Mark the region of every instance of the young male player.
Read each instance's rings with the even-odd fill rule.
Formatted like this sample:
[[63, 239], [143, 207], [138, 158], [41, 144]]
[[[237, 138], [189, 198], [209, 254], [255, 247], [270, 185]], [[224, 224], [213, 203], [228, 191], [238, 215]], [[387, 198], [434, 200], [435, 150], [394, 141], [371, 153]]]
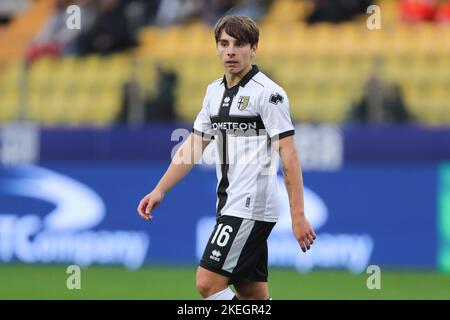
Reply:
[[[208, 86], [202, 108], [194, 123], [193, 132], [177, 151], [176, 158], [188, 157], [189, 161], [182, 163], [173, 160], [168, 169], [155, 188], [140, 201], [137, 211], [143, 219], [151, 220], [153, 211], [161, 202], [168, 191], [189, 172], [211, 140], [215, 140], [218, 184], [217, 189], [217, 220], [197, 271], [197, 289], [204, 298], [217, 300], [240, 299], [253, 299], [264, 300], [270, 298], [267, 284], [268, 272], [267, 239], [277, 220], [277, 177], [274, 168], [276, 161], [274, 150], [278, 152], [281, 159], [285, 183], [289, 198], [293, 232], [302, 250], [309, 250], [317, 236], [305, 216], [303, 198], [303, 184], [300, 165], [293, 138], [294, 128], [291, 121], [288, 98], [284, 90], [265, 75], [251, 62], [256, 54], [259, 37], [259, 31], [255, 21], [245, 16], [225, 16], [218, 21], [214, 31], [218, 55], [224, 67], [225, 75]], [[237, 295], [228, 287], [233, 284]]]

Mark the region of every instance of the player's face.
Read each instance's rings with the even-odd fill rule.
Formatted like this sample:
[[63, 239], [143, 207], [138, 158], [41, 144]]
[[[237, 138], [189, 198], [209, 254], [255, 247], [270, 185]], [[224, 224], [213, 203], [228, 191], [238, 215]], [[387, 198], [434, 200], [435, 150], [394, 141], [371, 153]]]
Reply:
[[242, 72], [248, 71], [249, 68], [251, 68], [251, 63], [252, 59], [256, 54], [256, 45], [252, 47], [249, 43], [245, 43], [229, 35], [223, 30], [222, 33], [217, 44], [217, 52], [221, 60], [224, 67], [226, 73], [233, 74], [238, 74]]

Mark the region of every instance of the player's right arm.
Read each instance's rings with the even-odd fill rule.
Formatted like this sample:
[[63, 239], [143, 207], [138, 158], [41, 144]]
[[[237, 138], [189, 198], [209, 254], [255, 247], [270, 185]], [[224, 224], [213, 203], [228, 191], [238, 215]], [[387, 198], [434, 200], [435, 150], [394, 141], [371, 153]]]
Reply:
[[210, 141], [204, 139], [199, 134], [191, 133], [175, 154], [169, 167], [155, 188], [141, 200], [137, 209], [138, 213], [144, 220], [152, 220], [152, 211], [160, 204], [163, 199], [165, 194], [185, 176], [189, 173], [195, 164], [200, 158]]
[[204, 150], [211, 140], [213, 134], [209, 109], [209, 94], [210, 86], [208, 86], [202, 106], [193, 126], [193, 131], [179, 148], [175, 154], [168, 169], [155, 188], [141, 200], [137, 209], [138, 213], [144, 220], [152, 220], [152, 211], [160, 204], [163, 199], [165, 194], [189, 172], [200, 158]]

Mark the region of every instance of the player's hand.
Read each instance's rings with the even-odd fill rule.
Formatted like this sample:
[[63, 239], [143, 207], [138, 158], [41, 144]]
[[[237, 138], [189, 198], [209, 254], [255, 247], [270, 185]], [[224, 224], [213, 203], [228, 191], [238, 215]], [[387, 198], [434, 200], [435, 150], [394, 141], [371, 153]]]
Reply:
[[311, 246], [316, 238], [316, 234], [308, 221], [304, 215], [303, 215], [293, 220], [292, 226], [295, 237], [301, 248], [303, 252], [305, 252], [310, 249]]
[[163, 199], [164, 198], [164, 194], [158, 190], [156, 189], [155, 189], [144, 197], [140, 202], [137, 209], [138, 212], [141, 217], [146, 220], [151, 220], [153, 219], [152, 212], [160, 203]]

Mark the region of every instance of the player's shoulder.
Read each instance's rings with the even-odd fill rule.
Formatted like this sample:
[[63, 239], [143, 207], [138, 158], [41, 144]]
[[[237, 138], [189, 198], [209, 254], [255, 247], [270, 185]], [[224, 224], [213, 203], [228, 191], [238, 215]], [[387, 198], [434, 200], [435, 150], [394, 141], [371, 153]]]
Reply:
[[262, 72], [260, 71], [259, 73], [254, 76], [253, 80], [258, 83], [259, 83], [262, 88], [261, 88], [265, 95], [269, 95], [278, 93], [282, 95], [286, 96], [286, 93], [283, 87], [277, 83], [268, 76]]
[[223, 80], [223, 78], [219, 78], [211, 82], [207, 85], [206, 91], [206, 95], [209, 95], [214, 93], [216, 91], [213, 89], [217, 89], [220, 88], [221, 84]]
[[208, 88], [215, 87], [220, 87], [223, 80], [223, 76], [222, 78], [219, 78], [214, 80], [208, 84]]

